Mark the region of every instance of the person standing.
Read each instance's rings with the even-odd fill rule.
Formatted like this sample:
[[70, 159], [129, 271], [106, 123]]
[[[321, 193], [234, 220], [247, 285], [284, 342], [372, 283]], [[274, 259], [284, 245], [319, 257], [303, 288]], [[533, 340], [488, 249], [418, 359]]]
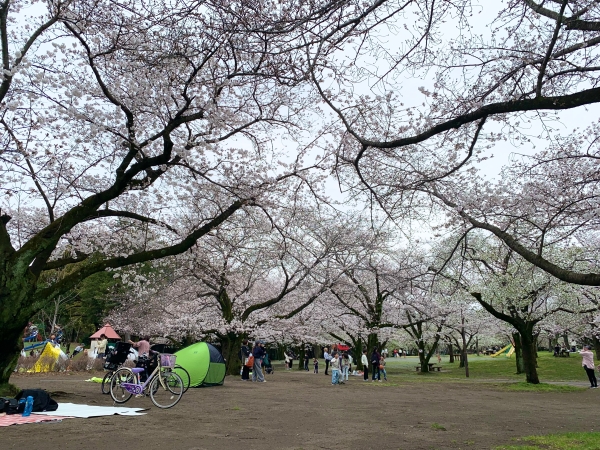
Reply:
[[318, 374], [318, 359], [316, 358], [315, 357], [313, 361], [314, 369], [314, 373], [317, 374]]
[[374, 348], [371, 358], [372, 372], [372, 381], [378, 380], [381, 381], [380, 378], [379, 361], [380, 363], [381, 356], [377, 348]]
[[349, 373], [352, 373], [352, 366], [354, 363], [352, 355], [351, 356], [348, 352], [348, 357], [349, 363], [348, 372], [346, 375], [346, 382], [348, 379]]
[[341, 382], [348, 381], [349, 378], [350, 360], [349, 356], [347, 352], [342, 353], [341, 366]]
[[262, 370], [261, 366], [263, 358], [265, 354], [265, 351], [261, 342], [256, 340], [252, 353], [254, 357], [254, 362], [252, 372], [252, 381], [265, 382], [264, 376]]
[[104, 358], [105, 356], [107, 345], [108, 344], [106, 336], [103, 333], [100, 337], [100, 339], [97, 344], [96, 351], [97, 349], [97, 358]]
[[250, 350], [248, 346], [248, 340], [244, 339], [240, 351], [240, 355], [242, 363], [242, 368], [241, 379], [244, 381], [249, 381], [249, 372], [250, 368], [248, 365], [248, 359], [250, 355]]
[[582, 359], [582, 365], [586, 372], [588, 377], [591, 384], [590, 388], [597, 388], [597, 380], [595, 374], [595, 367], [593, 359], [593, 353], [590, 349], [590, 345], [585, 345], [580, 352]]
[[340, 384], [340, 360], [337, 352], [334, 352], [333, 354], [330, 362], [332, 374], [332, 385]]
[[291, 360], [289, 353], [288, 355], [288, 351], [284, 351], [284, 356], [285, 366], [286, 370], [290, 370], [291, 369], [290, 358]]
[[324, 349], [325, 368], [325, 374], [326, 376], [329, 375], [328, 370], [332, 357], [331, 356], [328, 352], [328, 348], [326, 346]]
[[309, 353], [307, 349], [305, 349], [304, 354], [304, 367], [305, 371], [309, 371]]
[[137, 343], [130, 340], [129, 342], [133, 347], [137, 349], [138, 355], [138, 357], [147, 356], [149, 356], [150, 352], [150, 348], [149, 337], [142, 337], [142, 339], [137, 342]]
[[[382, 374], [384, 378], [385, 381], [387, 381], [387, 375], [385, 367], [386, 363], [386, 359], [384, 355], [382, 355], [380, 360], [380, 364], [379, 366], [380, 370], [380, 374]], [[378, 380], [381, 382], [381, 379]]]
[[363, 367], [364, 379], [364, 381], [368, 381], [368, 365], [367, 350], [365, 349], [363, 349], [363, 353], [361, 359], [361, 363]]

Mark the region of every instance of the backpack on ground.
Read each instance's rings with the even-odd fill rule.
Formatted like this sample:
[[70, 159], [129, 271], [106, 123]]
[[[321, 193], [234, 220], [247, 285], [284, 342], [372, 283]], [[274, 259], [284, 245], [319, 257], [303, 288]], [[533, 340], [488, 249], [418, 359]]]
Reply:
[[20, 398], [27, 399], [28, 395], [33, 397], [33, 407], [32, 412], [55, 411], [58, 409], [58, 403], [53, 399], [50, 396], [45, 390], [41, 389], [26, 389], [19, 392], [16, 397], [17, 403]]
[[16, 414], [21, 414], [24, 410], [25, 404], [23, 403], [19, 404], [17, 399], [13, 398], [8, 398], [0, 397], [0, 413], [6, 413], [7, 415]]

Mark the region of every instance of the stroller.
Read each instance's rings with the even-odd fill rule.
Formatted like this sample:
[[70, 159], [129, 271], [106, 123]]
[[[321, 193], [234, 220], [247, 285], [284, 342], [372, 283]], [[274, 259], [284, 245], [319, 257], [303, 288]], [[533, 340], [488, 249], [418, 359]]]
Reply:
[[131, 344], [124, 342], [117, 342], [114, 348], [107, 353], [104, 365], [104, 369], [110, 371], [115, 371], [126, 361], [131, 349]]
[[262, 362], [263, 369], [266, 374], [272, 374], [274, 373], [274, 369], [269, 357], [268, 354], [265, 354], [265, 355]]

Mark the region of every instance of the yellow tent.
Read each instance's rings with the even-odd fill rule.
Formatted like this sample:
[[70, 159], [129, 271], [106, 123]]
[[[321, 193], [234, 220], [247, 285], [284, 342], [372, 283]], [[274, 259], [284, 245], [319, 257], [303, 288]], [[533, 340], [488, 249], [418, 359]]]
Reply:
[[58, 346], [56, 347], [48, 342], [44, 348], [33, 368], [33, 372], [48, 372], [53, 370], [56, 363], [61, 357], [66, 358], [66, 355], [62, 352]]

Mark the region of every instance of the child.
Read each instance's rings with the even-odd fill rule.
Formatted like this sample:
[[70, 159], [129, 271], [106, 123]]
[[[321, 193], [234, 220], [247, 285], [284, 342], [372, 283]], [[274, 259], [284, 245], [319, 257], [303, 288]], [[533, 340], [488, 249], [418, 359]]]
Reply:
[[342, 357], [341, 364], [341, 382], [343, 383], [349, 379], [350, 360], [349, 356], [347, 352], [344, 352]]
[[337, 352], [334, 352], [332, 356], [333, 356], [330, 362], [330, 366], [332, 371], [332, 385], [340, 384], [339, 383], [339, 372], [340, 366], [338, 354]]
[[315, 358], [313, 359], [314, 369], [314, 373], [318, 374], [318, 362], [317, 358]]
[[[385, 381], [387, 381], [387, 375], [385, 367], [386, 364], [385, 357], [382, 355], [380, 359], [380, 372], [383, 376]], [[381, 383], [381, 378], [379, 380]]]

